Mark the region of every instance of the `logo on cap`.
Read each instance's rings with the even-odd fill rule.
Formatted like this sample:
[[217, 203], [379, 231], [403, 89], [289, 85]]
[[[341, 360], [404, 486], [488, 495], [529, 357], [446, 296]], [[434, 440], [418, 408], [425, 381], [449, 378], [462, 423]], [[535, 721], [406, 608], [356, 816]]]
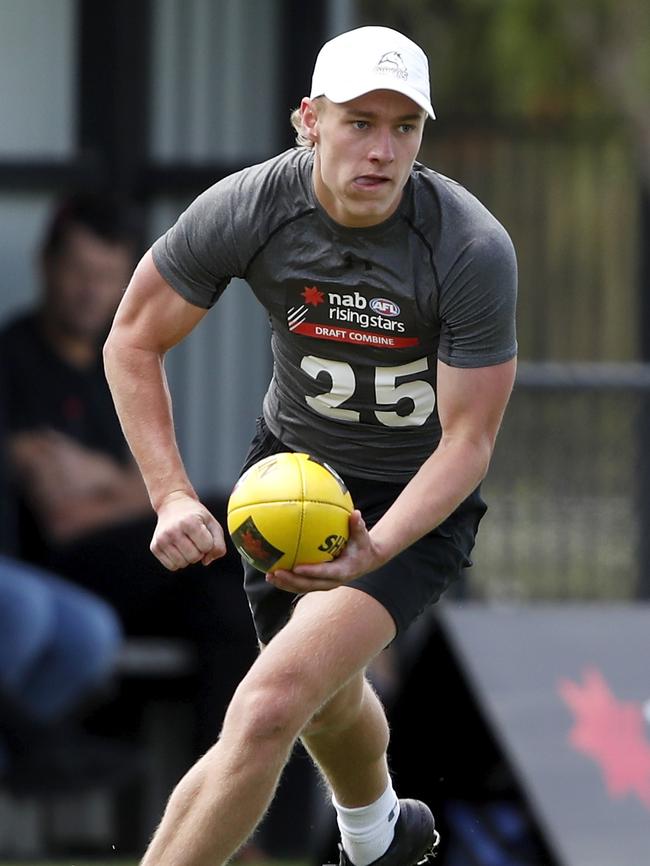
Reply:
[[385, 52], [381, 57], [375, 69], [376, 72], [384, 74], [391, 74], [405, 81], [408, 77], [408, 71], [401, 55], [398, 51], [394, 51]]

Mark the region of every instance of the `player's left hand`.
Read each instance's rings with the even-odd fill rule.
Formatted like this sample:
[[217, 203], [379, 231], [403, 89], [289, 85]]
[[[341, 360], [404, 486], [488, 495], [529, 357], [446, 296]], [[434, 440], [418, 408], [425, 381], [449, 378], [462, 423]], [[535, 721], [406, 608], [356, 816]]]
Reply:
[[384, 562], [366, 526], [360, 511], [354, 510], [350, 516], [350, 534], [347, 544], [339, 556], [332, 561], [318, 564], [296, 566], [294, 570], [277, 570], [266, 575], [266, 580], [277, 588], [289, 592], [301, 594], [309, 592], [333, 589], [377, 568]]

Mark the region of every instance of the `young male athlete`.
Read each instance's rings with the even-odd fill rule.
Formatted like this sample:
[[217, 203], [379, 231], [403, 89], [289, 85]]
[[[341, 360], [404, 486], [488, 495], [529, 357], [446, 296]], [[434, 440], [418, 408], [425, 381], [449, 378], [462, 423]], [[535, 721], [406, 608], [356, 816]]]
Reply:
[[411, 866], [433, 850], [437, 836], [430, 810], [420, 801], [396, 799], [387, 766], [388, 727], [382, 707], [363, 675], [368, 663], [435, 600], [466, 565], [485, 506], [478, 493], [514, 379], [516, 267], [512, 245], [503, 227], [461, 186], [415, 162], [427, 115], [432, 117], [427, 59], [420, 48], [400, 33], [378, 26], [348, 31], [324, 45], [315, 64], [311, 92], [294, 115], [301, 146], [224, 179], [200, 196], [140, 262], [120, 307], [105, 350], [107, 372], [120, 417], [159, 518], [151, 550], [171, 571], [198, 561], [209, 563], [224, 553], [223, 530], [198, 500], [178, 455], [162, 362], [163, 355], [195, 327], [235, 275], [245, 278], [270, 315], [275, 369], [246, 465], [280, 450], [307, 451], [326, 461], [342, 475], [358, 508], [350, 519], [350, 541], [340, 557], [330, 563], [265, 574], [245, 567], [245, 584], [263, 650], [233, 696], [219, 739], [178, 784], [143, 862], [160, 866], [211, 866], [226, 861], [252, 832], [269, 803], [294, 743], [300, 737], [330, 787], [341, 833], [343, 865]]

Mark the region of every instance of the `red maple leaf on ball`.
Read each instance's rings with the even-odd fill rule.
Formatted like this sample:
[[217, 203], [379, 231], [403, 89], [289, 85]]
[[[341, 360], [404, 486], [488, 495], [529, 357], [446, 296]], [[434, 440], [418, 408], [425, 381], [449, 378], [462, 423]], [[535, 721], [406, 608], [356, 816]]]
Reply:
[[324, 293], [315, 286], [310, 286], [312, 287], [305, 286], [304, 290], [301, 294], [305, 301], [305, 303], [316, 306], [324, 302]]
[[246, 551], [255, 559], [262, 560], [268, 555], [268, 551], [262, 538], [249, 531], [247, 531], [241, 534], [241, 542]]
[[629, 793], [634, 793], [650, 812], [650, 741], [646, 732], [646, 724], [641, 704], [617, 700], [603, 676], [597, 669], [591, 668], [584, 672], [582, 684], [563, 679], [558, 685], [558, 692], [574, 714], [574, 725], [569, 734], [569, 741], [575, 749], [589, 756], [600, 766], [608, 793], [615, 798], [621, 798]]

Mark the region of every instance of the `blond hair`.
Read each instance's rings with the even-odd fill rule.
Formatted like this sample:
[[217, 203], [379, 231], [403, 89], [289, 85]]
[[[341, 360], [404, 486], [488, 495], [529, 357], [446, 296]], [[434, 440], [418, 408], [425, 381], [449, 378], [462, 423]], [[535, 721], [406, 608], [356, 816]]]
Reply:
[[291, 111], [290, 120], [292, 126], [296, 134], [295, 138], [296, 144], [300, 147], [304, 147], [309, 148], [313, 147], [313, 142], [305, 136], [301, 116], [301, 112], [299, 106]]
[[[290, 121], [296, 133], [296, 144], [301, 147], [309, 148], [313, 148], [314, 144], [313, 140], [305, 134], [305, 129], [302, 120], [300, 107], [293, 109], [290, 115]], [[318, 106], [319, 112], [323, 110], [325, 102], [325, 97], [316, 97], [311, 101]]]

